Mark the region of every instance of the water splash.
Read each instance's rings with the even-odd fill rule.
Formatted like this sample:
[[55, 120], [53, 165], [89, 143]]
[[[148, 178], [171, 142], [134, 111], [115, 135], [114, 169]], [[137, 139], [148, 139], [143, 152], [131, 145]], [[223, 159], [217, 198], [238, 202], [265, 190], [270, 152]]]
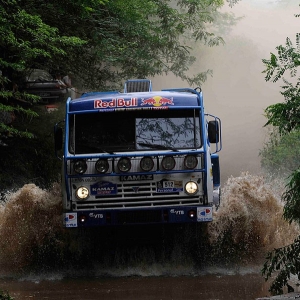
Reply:
[[[246, 267], [246, 264], [251, 263], [261, 266], [261, 258], [271, 249], [291, 243], [298, 233], [296, 226], [290, 225], [282, 218], [283, 205], [280, 201], [281, 188], [277, 182], [275, 190], [271, 184], [267, 184], [262, 176], [258, 176], [243, 172], [239, 177], [230, 177], [222, 190], [222, 202], [219, 210], [214, 213], [214, 221], [206, 227], [207, 231], [197, 231], [203, 224], [190, 224], [174, 227], [148, 227], [152, 232], [147, 232], [141, 225], [134, 233], [133, 228], [128, 229], [126, 239], [118, 240], [123, 237], [125, 230], [106, 231], [102, 228], [93, 230], [75, 231], [62, 228], [61, 213], [61, 191], [58, 184], [54, 184], [51, 190], [43, 190], [33, 184], [27, 184], [16, 192], [7, 194], [6, 201], [0, 206], [0, 261], [1, 275], [10, 274], [32, 274], [39, 271], [51, 273], [60, 271], [67, 275], [86, 276], [87, 270], [95, 276], [108, 275], [124, 276], [133, 275], [145, 276], [172, 275], [193, 275], [219, 271], [226, 265], [226, 272], [235, 264]], [[156, 238], [153, 242], [149, 240], [151, 235]], [[203, 266], [203, 261], [212, 263]]]
[[16, 192], [6, 195], [7, 201], [1, 205], [0, 212], [0, 262], [1, 270], [19, 271], [33, 262], [43, 252], [48, 252], [50, 247], [59, 247], [59, 240], [56, 238], [61, 231], [60, 227], [61, 201], [59, 196], [60, 192], [59, 186], [56, 183], [50, 191], [43, 190], [32, 184], [27, 184]]
[[[220, 208], [214, 215], [214, 222], [209, 224], [209, 234], [211, 243], [219, 243], [226, 239], [230, 238], [230, 243], [229, 247], [238, 247], [244, 251], [244, 257], [255, 259], [261, 254], [263, 255], [270, 250], [292, 243], [294, 239], [298, 236], [298, 228], [293, 224], [289, 224], [283, 218], [283, 204], [279, 198], [284, 189], [284, 184], [279, 181], [267, 184], [263, 176], [255, 176], [245, 172], [238, 177], [230, 177], [224, 186], [222, 193], [222, 202]], [[222, 249], [226, 252], [228, 249]]]

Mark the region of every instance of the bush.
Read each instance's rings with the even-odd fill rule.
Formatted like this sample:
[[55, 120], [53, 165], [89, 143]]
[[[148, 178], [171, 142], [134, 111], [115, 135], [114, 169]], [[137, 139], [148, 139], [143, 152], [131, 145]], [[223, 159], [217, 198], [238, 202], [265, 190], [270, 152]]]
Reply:
[[8, 292], [0, 290], [0, 300], [13, 300], [15, 299], [11, 297], [8, 293]]
[[3, 190], [19, 188], [28, 183], [33, 183], [42, 188], [48, 188], [52, 183], [57, 181], [60, 177], [61, 167], [61, 162], [54, 156], [54, 139], [53, 132], [54, 124], [59, 121], [64, 119], [64, 103], [60, 103], [58, 110], [48, 113], [44, 105], [39, 105], [32, 108], [40, 115], [29, 122], [24, 120], [19, 116], [13, 125], [17, 128], [22, 128], [26, 125], [26, 130], [33, 133], [34, 137], [29, 139], [18, 137], [9, 137], [5, 140], [6, 146], [0, 146], [0, 155], [2, 158], [0, 161], [0, 185]]
[[260, 151], [261, 161], [261, 165], [264, 170], [269, 174], [271, 174], [277, 177], [287, 177], [295, 170], [299, 167], [300, 147], [300, 131], [298, 130], [291, 131], [291, 132], [284, 135], [279, 135], [275, 128], [270, 134], [269, 140], [265, 143], [264, 148]]

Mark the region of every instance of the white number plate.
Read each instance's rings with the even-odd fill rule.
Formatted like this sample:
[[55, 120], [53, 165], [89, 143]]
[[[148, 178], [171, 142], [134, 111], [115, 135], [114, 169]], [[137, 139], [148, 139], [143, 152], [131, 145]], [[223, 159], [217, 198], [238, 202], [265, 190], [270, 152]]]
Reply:
[[174, 188], [174, 181], [163, 181], [163, 188]]

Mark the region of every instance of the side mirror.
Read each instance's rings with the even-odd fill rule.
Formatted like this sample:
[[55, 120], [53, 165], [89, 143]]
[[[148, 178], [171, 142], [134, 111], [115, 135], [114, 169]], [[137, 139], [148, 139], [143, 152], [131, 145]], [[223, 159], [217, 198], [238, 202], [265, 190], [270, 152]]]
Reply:
[[208, 122], [208, 138], [210, 143], [218, 143], [219, 141], [219, 122], [215, 120]]

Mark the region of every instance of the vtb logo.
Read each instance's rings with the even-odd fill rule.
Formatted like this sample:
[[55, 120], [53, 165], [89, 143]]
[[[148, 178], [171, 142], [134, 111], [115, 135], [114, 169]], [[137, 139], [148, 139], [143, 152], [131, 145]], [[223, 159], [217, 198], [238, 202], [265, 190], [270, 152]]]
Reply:
[[159, 96], [153, 96], [153, 97], [145, 99], [142, 99], [142, 101], [141, 105], [152, 105], [157, 107], [165, 105], [174, 105], [173, 100], [173, 98], [171, 98], [171, 99]]

